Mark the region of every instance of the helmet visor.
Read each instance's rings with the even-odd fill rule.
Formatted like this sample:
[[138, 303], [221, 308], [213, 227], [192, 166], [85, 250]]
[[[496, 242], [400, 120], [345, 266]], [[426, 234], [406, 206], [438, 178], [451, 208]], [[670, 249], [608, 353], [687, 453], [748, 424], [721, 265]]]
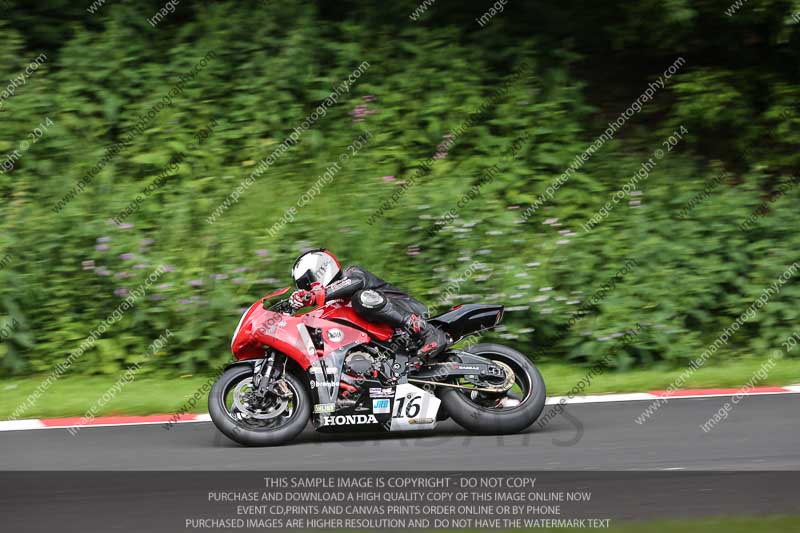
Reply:
[[333, 258], [328, 254], [324, 252], [311, 252], [299, 258], [292, 270], [292, 276], [299, 288], [308, 290], [313, 282], [319, 282], [325, 287], [335, 278], [339, 271], [339, 267]]

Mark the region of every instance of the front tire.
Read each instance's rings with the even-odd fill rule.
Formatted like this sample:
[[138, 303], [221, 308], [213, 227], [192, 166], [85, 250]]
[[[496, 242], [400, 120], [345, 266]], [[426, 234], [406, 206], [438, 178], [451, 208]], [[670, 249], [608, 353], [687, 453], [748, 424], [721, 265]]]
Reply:
[[441, 387], [439, 395], [451, 418], [464, 428], [475, 433], [489, 435], [518, 433], [533, 424], [540, 415], [545, 405], [546, 391], [544, 380], [533, 362], [522, 353], [502, 345], [491, 343], [481, 343], [470, 347], [465, 351], [491, 360], [501, 362], [511, 367], [515, 372], [517, 394], [521, 396], [519, 404], [509, 408], [497, 406], [488, 406], [493, 400], [478, 393], [445, 386]]
[[265, 423], [258, 420], [250, 420], [232, 404], [231, 395], [236, 393], [253, 375], [253, 369], [250, 365], [232, 367], [224, 372], [213, 386], [209, 394], [208, 404], [210, 417], [217, 428], [229, 438], [238, 443], [249, 446], [274, 446], [283, 444], [295, 438], [306, 426], [311, 414], [311, 402], [309, 394], [303, 382], [288, 371], [283, 376], [292, 395], [290, 400], [291, 406], [285, 415]]

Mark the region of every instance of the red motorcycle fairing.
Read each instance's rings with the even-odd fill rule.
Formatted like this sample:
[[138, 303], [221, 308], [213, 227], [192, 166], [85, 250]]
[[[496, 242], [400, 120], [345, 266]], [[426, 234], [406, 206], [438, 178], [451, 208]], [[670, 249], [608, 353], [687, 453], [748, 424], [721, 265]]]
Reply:
[[[244, 315], [232, 343], [232, 351], [235, 357], [240, 360], [264, 357], [263, 346], [271, 346], [297, 362], [303, 370], [308, 370], [313, 363], [345, 345], [355, 345], [369, 342], [369, 336], [363, 331], [317, 317], [312, 314], [292, 316], [264, 309], [260, 301], [252, 305]], [[319, 350], [314, 346], [308, 327], [320, 330], [323, 349]], [[331, 334], [332, 329], [338, 330]]]
[[389, 340], [394, 334], [394, 328], [387, 325], [369, 322], [358, 315], [352, 307], [339, 301], [334, 301], [310, 313], [325, 319], [334, 320], [342, 320], [352, 324], [356, 327], [365, 331], [372, 337], [378, 340], [385, 341]]
[[266, 310], [263, 309], [262, 300], [258, 300], [244, 313], [239, 322], [233, 336], [231, 344], [231, 350], [234, 356], [238, 360], [253, 359], [264, 357], [264, 351], [262, 346], [254, 339], [252, 327], [254, 323], [262, 323], [265, 317]]
[[[240, 360], [259, 359], [265, 357], [264, 346], [272, 347], [298, 363], [306, 373], [314, 406], [313, 420], [315, 427], [333, 430], [358, 427], [364, 429], [380, 427], [389, 430], [391, 423], [391, 414], [389, 409], [379, 411], [355, 412], [351, 409], [337, 409], [340, 388], [354, 388], [342, 380], [345, 357], [353, 347], [371, 342], [370, 336], [385, 341], [392, 337], [394, 330], [389, 326], [367, 322], [358, 316], [350, 306], [338, 301], [323, 305], [307, 313], [294, 316], [264, 309], [263, 302], [267, 297], [258, 301], [245, 312], [235, 333], [232, 343], [233, 355]], [[394, 388], [382, 389], [379, 381], [367, 378], [365, 384], [371, 390], [377, 390], [381, 398], [392, 397]], [[333, 320], [338, 320], [356, 326], [352, 327]]]

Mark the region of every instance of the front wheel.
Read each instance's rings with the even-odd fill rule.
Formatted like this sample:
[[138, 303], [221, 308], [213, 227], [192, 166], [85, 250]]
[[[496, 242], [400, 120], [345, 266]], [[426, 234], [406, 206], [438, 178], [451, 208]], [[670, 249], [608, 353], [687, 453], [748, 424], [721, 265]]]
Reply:
[[296, 377], [287, 371], [283, 377], [286, 387], [279, 396], [274, 386], [261, 401], [254, 395], [252, 382], [253, 369], [250, 365], [232, 367], [224, 372], [213, 386], [209, 394], [208, 404], [210, 417], [217, 428], [229, 438], [241, 444], [252, 446], [271, 446], [284, 444], [297, 436], [305, 427], [310, 417], [310, 397], [303, 383]]
[[[509, 367], [514, 374], [514, 382], [509, 390], [504, 394], [500, 394], [460, 388], [441, 386], [439, 395], [451, 418], [467, 430], [480, 434], [508, 434], [520, 432], [534, 423], [541, 413], [545, 405], [546, 393], [544, 380], [535, 365], [524, 354], [502, 345], [490, 343], [482, 343], [471, 346], [466, 351]], [[456, 384], [468, 387], [480, 388], [480, 384], [462, 382]]]

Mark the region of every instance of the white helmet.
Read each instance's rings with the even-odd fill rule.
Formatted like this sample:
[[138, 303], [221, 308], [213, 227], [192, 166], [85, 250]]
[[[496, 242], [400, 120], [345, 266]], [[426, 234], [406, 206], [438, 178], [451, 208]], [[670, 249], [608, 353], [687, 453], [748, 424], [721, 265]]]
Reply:
[[309, 290], [313, 282], [319, 282], [323, 287], [327, 287], [329, 284], [340, 276], [341, 268], [339, 263], [335, 256], [327, 250], [323, 249], [315, 249], [304, 253], [298, 257], [292, 269], [292, 276], [298, 288]]

